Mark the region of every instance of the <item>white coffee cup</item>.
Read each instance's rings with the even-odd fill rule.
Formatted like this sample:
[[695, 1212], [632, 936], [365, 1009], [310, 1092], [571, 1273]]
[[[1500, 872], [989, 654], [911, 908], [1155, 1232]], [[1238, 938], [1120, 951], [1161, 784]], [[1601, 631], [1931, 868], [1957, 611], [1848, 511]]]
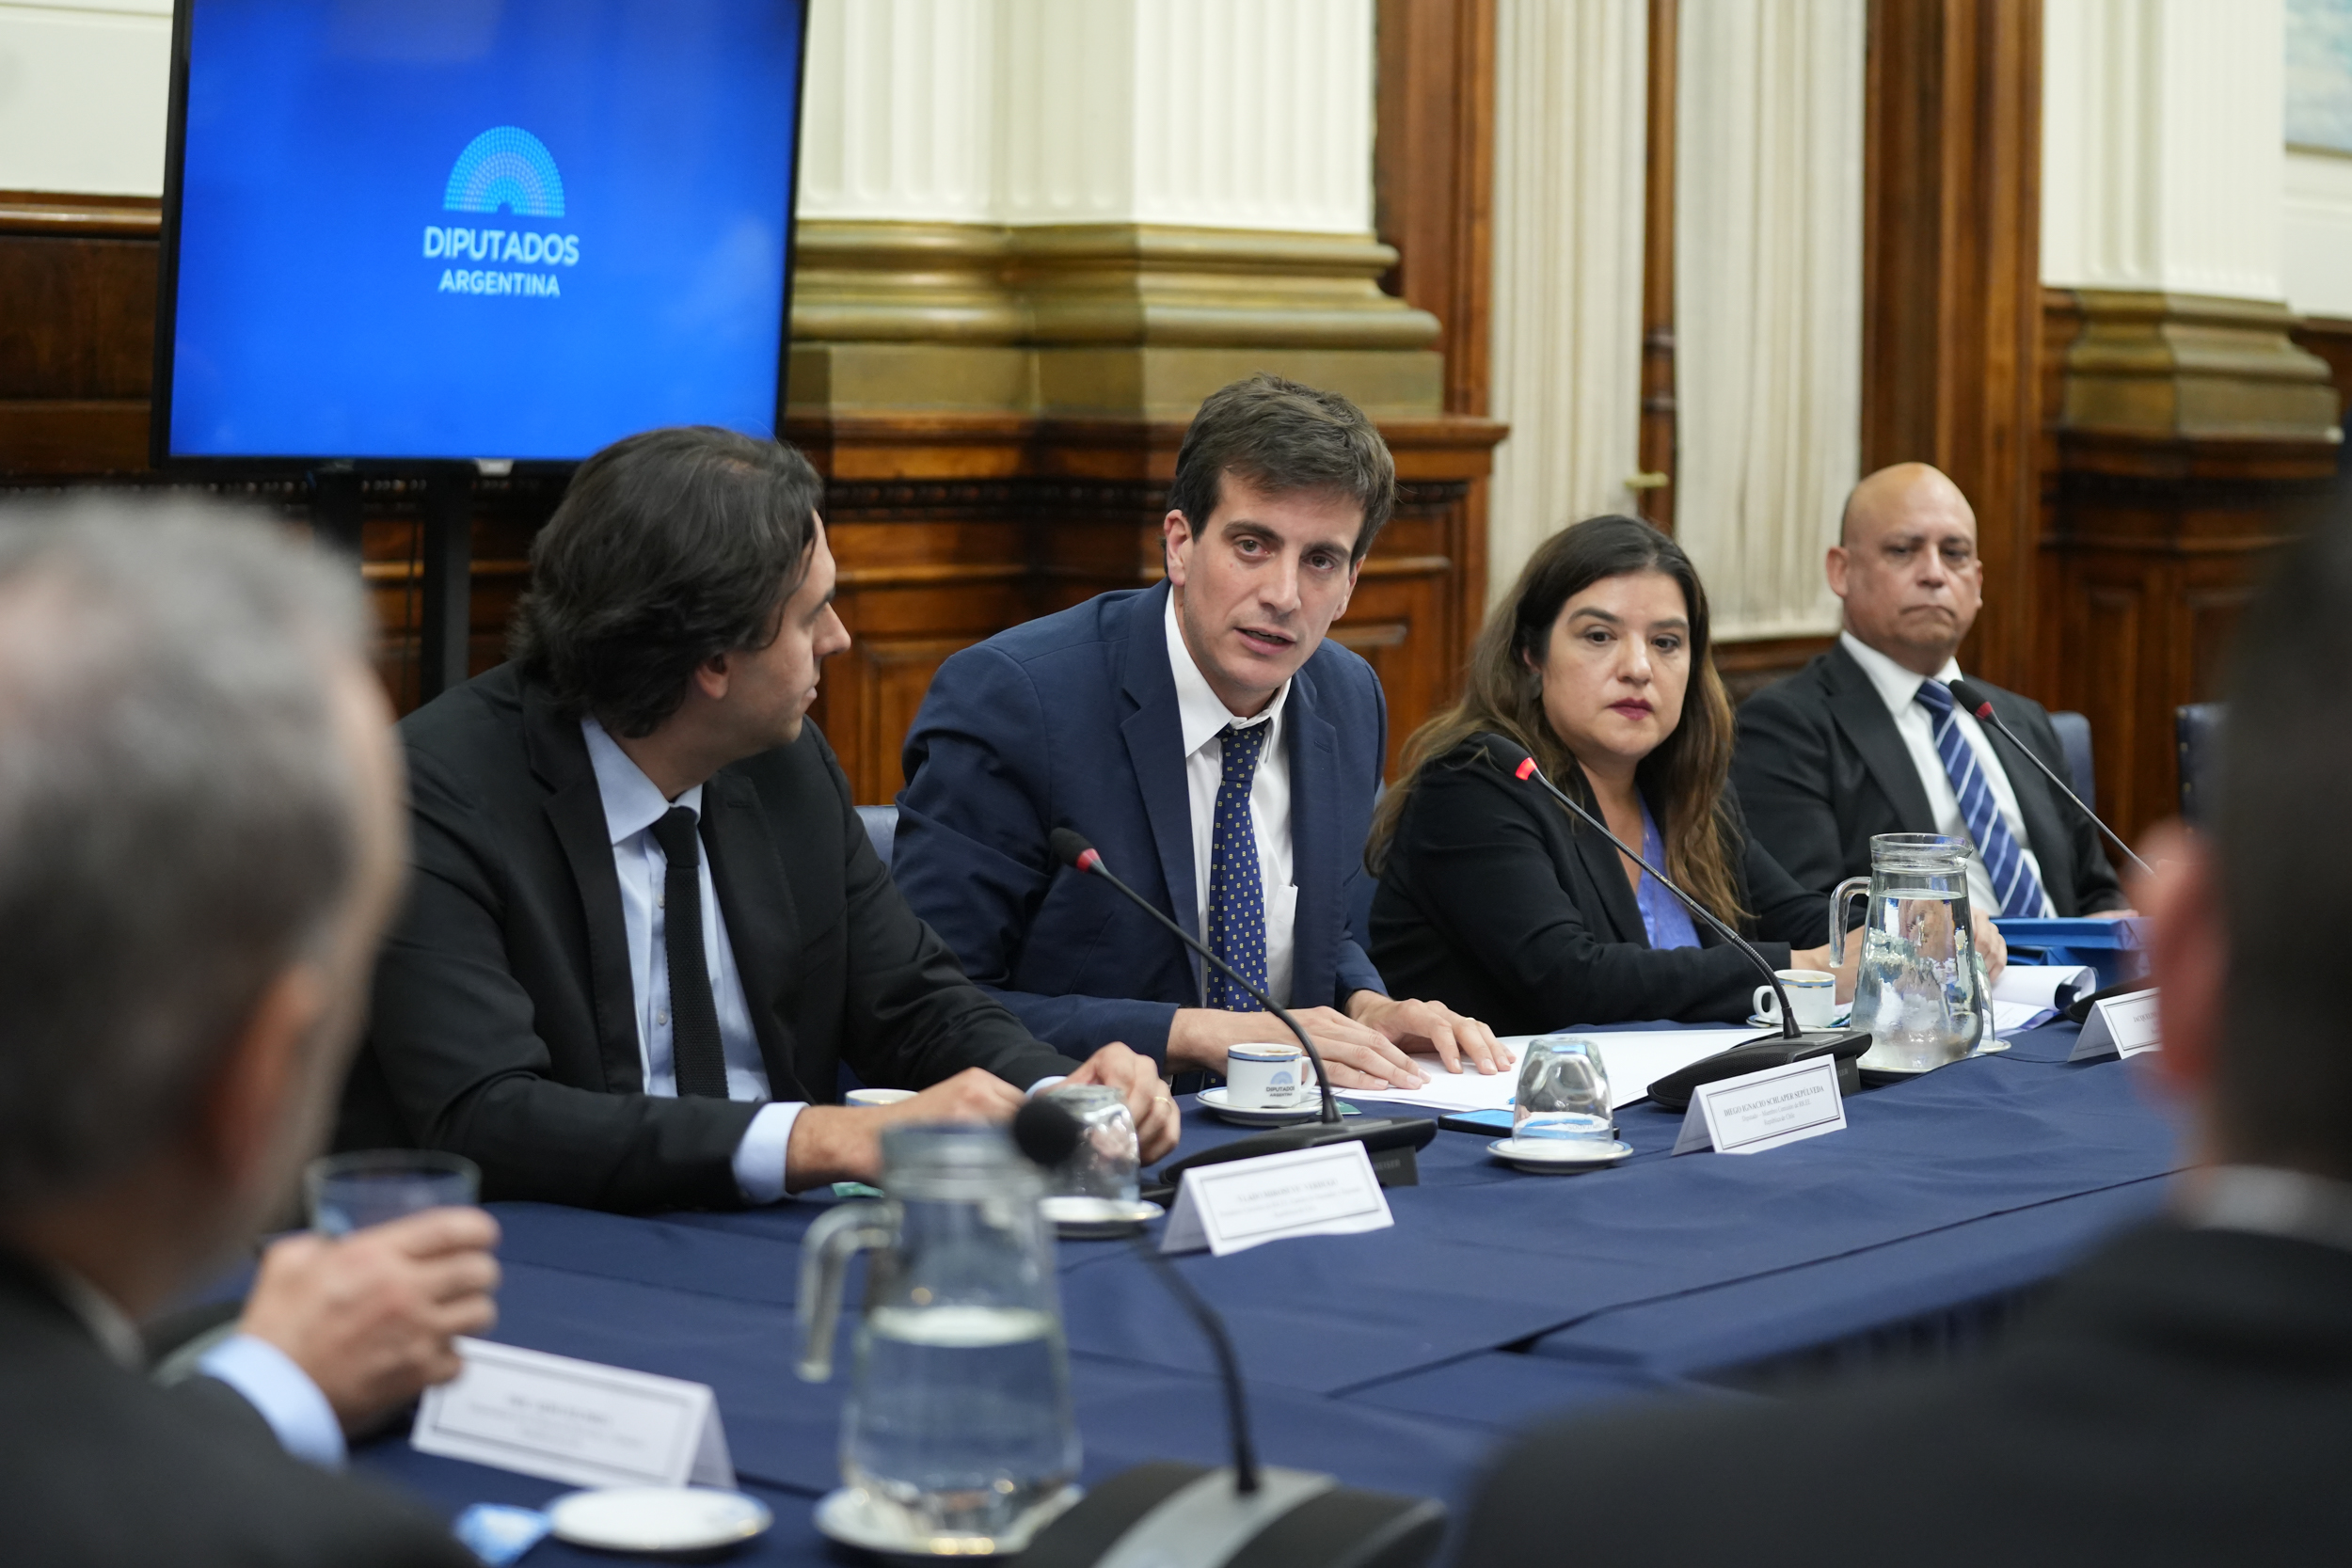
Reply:
[[844, 1099], [849, 1105], [866, 1107], [879, 1107], [898, 1103], [914, 1098], [916, 1091], [900, 1088], [874, 1088], [861, 1087], [848, 1092]]
[[1225, 1074], [1227, 1102], [1236, 1108], [1257, 1110], [1287, 1110], [1301, 1102], [1305, 1080], [1303, 1053], [1295, 1044], [1247, 1043], [1229, 1047]]
[[[1786, 991], [1800, 1028], [1821, 1029], [1831, 1027], [1836, 1008], [1835, 976], [1825, 971], [1784, 969], [1774, 973]], [[1758, 1015], [1776, 1023], [1779, 1017], [1777, 1000], [1771, 987], [1758, 986], [1753, 993], [1753, 1010]]]

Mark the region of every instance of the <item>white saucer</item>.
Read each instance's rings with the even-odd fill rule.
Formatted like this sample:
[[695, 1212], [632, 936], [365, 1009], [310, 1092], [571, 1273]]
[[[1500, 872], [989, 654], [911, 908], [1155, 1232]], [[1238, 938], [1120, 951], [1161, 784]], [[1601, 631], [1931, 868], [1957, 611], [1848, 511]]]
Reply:
[[844, 1487], [827, 1495], [815, 1507], [814, 1521], [820, 1531], [835, 1542], [891, 1557], [926, 1559], [1010, 1557], [1025, 1550], [1038, 1532], [1083, 1497], [1083, 1489], [1072, 1484], [1055, 1497], [1030, 1511], [1010, 1532], [999, 1537], [955, 1536], [930, 1537], [908, 1533], [901, 1511], [881, 1506], [862, 1488]]
[[1200, 1104], [1223, 1120], [1238, 1125], [1251, 1127], [1275, 1127], [1313, 1120], [1320, 1115], [1320, 1092], [1304, 1095], [1301, 1104], [1282, 1109], [1248, 1108], [1229, 1104], [1227, 1087], [1218, 1086], [1201, 1090], [1196, 1097]]
[[1561, 1173], [1613, 1165], [1635, 1152], [1624, 1142], [1600, 1143], [1587, 1140], [1523, 1139], [1513, 1137], [1488, 1142], [1486, 1151], [1524, 1171], [1538, 1173]]
[[1063, 1240], [1112, 1239], [1138, 1231], [1145, 1223], [1165, 1213], [1162, 1205], [1146, 1200], [1124, 1201], [1093, 1196], [1057, 1196], [1041, 1199], [1041, 1209]]
[[769, 1508], [757, 1499], [738, 1492], [698, 1487], [611, 1487], [572, 1492], [557, 1498], [547, 1510], [552, 1535], [566, 1543], [616, 1552], [674, 1553], [708, 1551], [755, 1538], [769, 1529], [774, 1520]]

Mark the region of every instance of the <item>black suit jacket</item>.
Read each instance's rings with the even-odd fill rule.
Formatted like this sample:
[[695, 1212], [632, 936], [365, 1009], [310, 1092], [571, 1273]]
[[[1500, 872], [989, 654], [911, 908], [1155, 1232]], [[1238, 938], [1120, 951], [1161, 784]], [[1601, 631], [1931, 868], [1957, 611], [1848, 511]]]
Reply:
[[[340, 1148], [411, 1145], [455, 1150], [481, 1164], [487, 1198], [527, 1198], [619, 1210], [740, 1205], [730, 1160], [757, 1107], [746, 1101], [645, 1095], [620, 895], [604, 810], [580, 724], [507, 664], [445, 694], [402, 721], [410, 771], [413, 874], [408, 895], [377, 964], [370, 1033], [346, 1092]], [[837, 1100], [837, 1066], [844, 1061], [870, 1086], [923, 1087], [977, 1065], [1020, 1086], [1075, 1069], [971, 985], [941, 942], [906, 908], [857, 820], [846, 778], [814, 724], [794, 743], [726, 767], [705, 784], [701, 833], [774, 1098], [817, 1102]]]
[[[1474, 742], [1424, 765], [1400, 818], [1372, 910], [1373, 956], [1393, 994], [1436, 999], [1505, 1035], [1534, 1034], [1569, 1025], [1651, 1020], [1737, 1022], [1747, 1018], [1761, 975], [1749, 958], [1693, 916], [1702, 947], [1656, 951], [1649, 947], [1637, 899], [1614, 848], [1535, 787], [1503, 776], [1478, 759]], [[1772, 967], [1788, 967], [1792, 947], [1816, 947], [1827, 940], [1827, 902], [1800, 889], [1752, 838], [1742, 836], [1734, 865], [1741, 904], [1754, 913], [1749, 931]]]
[[[1843, 879], [1870, 873], [1869, 838], [1880, 833], [1937, 832], [1920, 775], [1876, 687], [1840, 644], [1815, 658], [1799, 673], [1757, 692], [1740, 707], [1733, 773], [1752, 831], [1800, 884], [1825, 895]], [[2095, 829], [1998, 731], [1985, 727], [2011, 784], [2047, 892], [2058, 916], [2076, 916], [2128, 905]], [[2044, 708], [2030, 700], [1979, 680], [1999, 717], [2064, 777], [2068, 763]]]
[[[2352, 1252], [2296, 1240], [2162, 1226], [2127, 1236], [2064, 1277], [2042, 1310], [1988, 1359], [1936, 1375], [1884, 1381], [1799, 1400], [1708, 1407], [1675, 1406], [1538, 1429], [1505, 1451], [1470, 1512], [1459, 1561], [1486, 1568], [1585, 1561], [1629, 1565], [1734, 1562], [1808, 1568], [1899, 1563], [1919, 1567], [2343, 1563], [2352, 1545]], [[1563, 1509], [1566, 1495], [1607, 1505]]]
[[371, 1486], [313, 1468], [286, 1455], [259, 1416], [225, 1389], [167, 1393], [111, 1360], [37, 1273], [14, 1258], [0, 1258], [0, 1560], [25, 1568], [149, 1568], [160, 1564], [229, 1568], [479, 1568], [432, 1516]]

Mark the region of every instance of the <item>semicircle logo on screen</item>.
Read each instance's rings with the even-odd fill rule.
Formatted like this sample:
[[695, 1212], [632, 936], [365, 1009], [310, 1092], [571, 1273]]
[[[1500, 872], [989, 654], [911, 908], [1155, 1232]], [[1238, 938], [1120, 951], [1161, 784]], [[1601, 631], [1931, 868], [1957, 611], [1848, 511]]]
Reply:
[[445, 213], [508, 217], [511, 228], [490, 224], [428, 224], [423, 230], [423, 257], [447, 261], [437, 285], [437, 293], [541, 299], [561, 299], [563, 271], [580, 263], [579, 236], [529, 223], [566, 217], [564, 182], [552, 153], [534, 134], [516, 126], [500, 124], [474, 136], [458, 154], [448, 175], [442, 205]]

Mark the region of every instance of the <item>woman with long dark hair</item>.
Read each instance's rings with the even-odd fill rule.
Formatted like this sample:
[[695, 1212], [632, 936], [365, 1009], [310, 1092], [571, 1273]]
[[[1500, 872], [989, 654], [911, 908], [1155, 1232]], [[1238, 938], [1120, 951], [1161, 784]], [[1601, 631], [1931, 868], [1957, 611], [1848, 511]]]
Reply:
[[1545, 772], [1781, 968], [1829, 969], [1826, 901], [1804, 890], [1745, 832], [1726, 782], [1734, 739], [1731, 709], [1709, 654], [1707, 596], [1688, 558], [1673, 540], [1639, 519], [1607, 515], [1570, 526], [1542, 545], [1478, 637], [1463, 699], [1415, 732], [1404, 752], [1405, 778], [1384, 797], [1373, 825], [1368, 859], [1381, 879], [1371, 920], [1373, 959], [1397, 993], [1436, 998], [1507, 1035], [1629, 1020], [1743, 1021], [1760, 976], [1751, 962], [1554, 800], [1495, 766], [1474, 736], [1491, 730], [1525, 747]]

